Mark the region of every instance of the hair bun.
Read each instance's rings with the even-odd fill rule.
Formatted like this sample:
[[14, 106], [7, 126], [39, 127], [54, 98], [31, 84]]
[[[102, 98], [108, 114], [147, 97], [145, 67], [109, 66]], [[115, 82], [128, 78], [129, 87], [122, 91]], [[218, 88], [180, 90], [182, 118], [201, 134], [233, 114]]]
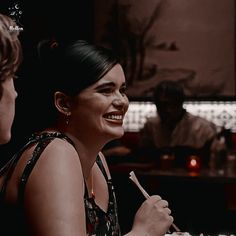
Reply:
[[52, 49], [54, 49], [58, 47], [59, 45], [59, 43], [55, 40], [51, 42], [50, 47]]
[[58, 41], [53, 38], [54, 39], [45, 39], [40, 41], [37, 46], [37, 49], [39, 60], [44, 61], [45, 58], [51, 58], [54, 53], [55, 49], [57, 49], [59, 45]]

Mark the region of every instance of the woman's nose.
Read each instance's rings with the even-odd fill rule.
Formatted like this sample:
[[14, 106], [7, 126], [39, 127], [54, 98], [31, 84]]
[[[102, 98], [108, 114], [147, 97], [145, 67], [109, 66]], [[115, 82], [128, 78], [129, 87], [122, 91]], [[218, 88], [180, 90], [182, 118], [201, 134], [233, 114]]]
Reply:
[[123, 94], [118, 93], [120, 94], [117, 94], [113, 101], [113, 105], [118, 106], [125, 106], [128, 102], [128, 101], [127, 97], [122, 95]]
[[120, 98], [115, 98], [113, 101], [113, 105], [118, 106], [124, 106], [125, 104], [125, 100]]

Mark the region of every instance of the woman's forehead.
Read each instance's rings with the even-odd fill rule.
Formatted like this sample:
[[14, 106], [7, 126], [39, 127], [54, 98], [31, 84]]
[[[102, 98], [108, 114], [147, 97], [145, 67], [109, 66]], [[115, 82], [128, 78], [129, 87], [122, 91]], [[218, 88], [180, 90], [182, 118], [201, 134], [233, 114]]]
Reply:
[[111, 82], [118, 83], [124, 83], [125, 81], [125, 77], [122, 67], [118, 64], [116, 65], [109, 71], [99, 80], [95, 83], [98, 85]]

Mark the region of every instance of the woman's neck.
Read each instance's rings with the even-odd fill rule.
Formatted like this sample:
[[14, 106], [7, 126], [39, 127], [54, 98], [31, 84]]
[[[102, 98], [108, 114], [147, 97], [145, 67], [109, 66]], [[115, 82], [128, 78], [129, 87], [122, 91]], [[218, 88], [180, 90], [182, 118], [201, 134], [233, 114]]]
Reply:
[[83, 172], [85, 178], [88, 178], [89, 175], [93, 166], [96, 161], [97, 156], [101, 150], [103, 146], [97, 143], [90, 139], [91, 140], [85, 140], [81, 138], [78, 138], [69, 133], [66, 132], [65, 134], [73, 141], [75, 148], [79, 156]]
[[47, 129], [45, 129], [49, 132], [55, 132], [55, 131], [63, 133], [69, 137], [73, 142], [76, 150], [79, 156], [84, 176], [87, 179], [90, 174], [91, 168], [92, 168], [96, 160], [98, 154], [102, 149], [105, 144], [105, 140], [104, 142], [101, 141], [102, 137], [100, 138], [95, 135], [94, 134], [91, 138], [91, 135], [87, 135], [83, 133], [82, 135], [78, 136], [77, 135], [70, 132], [70, 130], [58, 127], [51, 127]]

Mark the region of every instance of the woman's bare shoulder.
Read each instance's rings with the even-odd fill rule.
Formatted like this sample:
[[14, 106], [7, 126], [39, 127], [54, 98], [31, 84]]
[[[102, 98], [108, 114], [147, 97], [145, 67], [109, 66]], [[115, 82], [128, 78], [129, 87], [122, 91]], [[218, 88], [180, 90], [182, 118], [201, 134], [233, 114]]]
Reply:
[[61, 157], [65, 156], [65, 155], [70, 157], [73, 158], [79, 159], [78, 153], [77, 152], [75, 148], [72, 144], [65, 140], [57, 138], [55, 138], [45, 149], [44, 153], [53, 157], [55, 157], [55, 155]]
[[[48, 227], [54, 226], [55, 235], [60, 232], [64, 232], [66, 235], [71, 229], [74, 232], [83, 232], [85, 223], [77, 224], [84, 218], [84, 180], [80, 160], [78, 154], [73, 146], [66, 141], [59, 139], [54, 139], [45, 149], [32, 172], [27, 183], [25, 191], [25, 199], [27, 211], [27, 216], [35, 227], [36, 231], [40, 230], [43, 234], [47, 232]], [[47, 217], [47, 222], [43, 226], [39, 223]]]
[[61, 139], [54, 139], [45, 149], [41, 155], [36, 167], [36, 168], [39, 172], [41, 167], [42, 170], [50, 170], [50, 174], [51, 173], [57, 174], [60, 170], [65, 175], [64, 177], [68, 176], [75, 175], [78, 177], [82, 177], [82, 170], [79, 156], [76, 150], [73, 145], [72, 145], [66, 141]]

